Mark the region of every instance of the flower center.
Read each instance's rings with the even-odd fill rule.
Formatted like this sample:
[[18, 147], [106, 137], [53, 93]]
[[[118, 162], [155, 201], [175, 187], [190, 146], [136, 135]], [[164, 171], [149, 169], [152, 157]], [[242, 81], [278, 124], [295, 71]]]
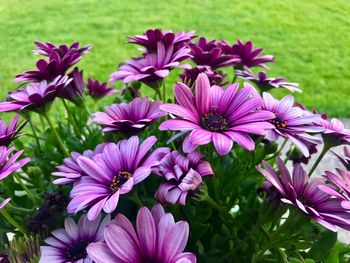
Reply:
[[112, 180], [112, 182], [110, 186], [110, 190], [114, 193], [118, 191], [125, 183], [128, 179], [132, 177], [132, 174], [128, 172], [124, 171], [120, 172], [119, 171], [118, 175], [114, 176]]
[[226, 119], [221, 115], [217, 113], [208, 113], [201, 117], [200, 124], [202, 128], [215, 132], [222, 131], [226, 130], [228, 126], [228, 123]]
[[278, 116], [277, 116], [273, 119], [269, 121], [277, 128], [286, 128], [287, 124], [287, 122], [280, 117]]
[[80, 240], [70, 245], [72, 246], [69, 246], [66, 253], [69, 260], [69, 261], [74, 262], [80, 260], [78, 259], [83, 259], [87, 256], [86, 247], [88, 246], [89, 242], [84, 240]]

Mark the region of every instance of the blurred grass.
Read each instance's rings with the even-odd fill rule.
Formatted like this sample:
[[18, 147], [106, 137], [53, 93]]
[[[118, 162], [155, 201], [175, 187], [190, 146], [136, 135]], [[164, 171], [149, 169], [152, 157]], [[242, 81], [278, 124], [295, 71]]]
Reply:
[[[265, 48], [265, 54], [272, 54], [276, 56], [276, 63], [271, 68], [271, 76], [285, 76], [291, 81], [300, 83], [303, 93], [295, 96], [306, 105], [339, 117], [350, 117], [349, 83], [350, 77], [350, 47], [349, 18], [350, 2], [343, 0], [288, 0], [284, 1], [268, 0], [242, 1], [211, 1], [207, 0], [195, 1], [176, 0], [164, 1], [146, 1], [78, 0], [74, 1], [58, 0], [0, 0], [0, 97], [4, 98], [8, 90], [14, 90], [17, 84], [12, 82], [14, 75], [28, 69], [32, 69], [37, 58], [32, 55], [33, 41], [37, 40], [61, 43], [69, 43], [75, 41], [93, 45], [94, 50], [83, 58], [79, 65], [86, 71], [85, 76], [91, 76], [104, 80], [108, 80], [109, 73], [116, 69], [117, 64], [139, 54], [136, 46], [124, 44], [128, 35], [140, 34], [148, 28], [160, 27], [164, 29], [181, 30], [196, 30], [197, 34], [210, 38], [223, 39], [233, 42], [238, 38], [245, 40], [251, 40], [259, 47]], [[176, 80], [176, 74], [172, 73], [172, 80]], [[278, 92], [278, 97], [286, 93]]]

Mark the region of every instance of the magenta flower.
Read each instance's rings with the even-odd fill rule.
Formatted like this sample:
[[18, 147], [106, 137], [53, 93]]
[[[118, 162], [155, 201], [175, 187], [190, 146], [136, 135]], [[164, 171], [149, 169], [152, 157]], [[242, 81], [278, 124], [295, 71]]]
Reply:
[[36, 64], [37, 69], [33, 70], [27, 71], [16, 76], [16, 81], [32, 81], [39, 82], [43, 80], [50, 82], [59, 76], [64, 76], [67, 70], [71, 67], [77, 63], [81, 58], [83, 54], [87, 53], [91, 49], [90, 45], [79, 49], [79, 42], [74, 43], [69, 47], [65, 45], [61, 45], [57, 47], [53, 44], [48, 42], [44, 43], [36, 42], [37, 48], [33, 53], [46, 56], [49, 58], [47, 60], [43, 59], [38, 60]]
[[214, 174], [210, 164], [204, 160], [204, 156], [197, 152], [191, 152], [185, 157], [175, 150], [165, 155], [158, 166], [154, 170], [155, 173], [163, 177], [166, 181], [161, 183], [155, 195], [155, 196], [160, 202], [165, 203], [185, 205], [187, 196], [195, 192], [199, 187], [202, 181], [202, 176], [212, 175]]
[[173, 45], [175, 50], [177, 50], [182, 47], [187, 43], [193, 38], [196, 37], [194, 30], [187, 33], [183, 32], [185, 31], [180, 31], [176, 34], [169, 30], [167, 30], [164, 34], [161, 29], [148, 29], [143, 35], [139, 35], [128, 37], [129, 41], [128, 43], [136, 44], [144, 47], [147, 53], [152, 53], [157, 52], [157, 48], [158, 42], [163, 43], [165, 48], [167, 48]]
[[19, 118], [19, 114], [15, 114], [14, 118], [11, 121], [7, 127], [6, 124], [4, 120], [0, 120], [0, 146], [9, 146], [12, 141], [21, 136], [20, 132], [26, 124], [26, 122], [25, 121], [22, 125], [21, 122], [18, 122]]
[[79, 70], [76, 66], [72, 72], [67, 75], [71, 80], [63, 89], [62, 88], [58, 94], [58, 97], [66, 99], [71, 101], [77, 105], [81, 105], [83, 102], [85, 89], [83, 77], [83, 70], [79, 71]]
[[341, 206], [341, 201], [318, 189], [325, 183], [322, 179], [318, 179], [310, 180], [308, 176], [300, 164], [294, 165], [293, 173], [291, 176], [282, 160], [278, 158], [277, 163], [280, 171], [279, 175], [267, 162], [263, 161], [264, 169], [260, 167], [257, 168], [260, 173], [265, 176], [267, 180], [271, 182], [281, 195], [281, 200], [283, 203], [291, 205], [295, 207], [310, 218], [332, 231], [336, 231], [338, 226], [347, 230], [350, 230], [350, 213]]
[[41, 257], [39, 263], [45, 263], [49, 262], [60, 263], [72, 262], [81, 263], [91, 263], [94, 261], [88, 256], [86, 248], [89, 244], [105, 240], [104, 239], [103, 233], [107, 224], [110, 222], [110, 215], [106, 216], [101, 222], [101, 218], [100, 214], [94, 221], [89, 221], [85, 215], [81, 215], [77, 225], [72, 218], [65, 219], [65, 229], [57, 229], [52, 232], [52, 236], [46, 239], [45, 242], [49, 246], [41, 246]]
[[49, 57], [50, 56], [52, 52], [56, 52], [62, 57], [69, 52], [78, 54], [82, 56], [83, 55], [89, 52], [92, 48], [92, 47], [88, 45], [83, 47], [80, 47], [80, 43], [79, 42], [75, 42], [69, 46], [63, 44], [63, 45], [56, 46], [55, 44], [48, 42], [42, 42], [36, 41], [38, 42], [34, 42], [36, 46], [36, 49], [32, 52], [37, 55], [41, 55]]
[[340, 199], [341, 201], [341, 206], [345, 209], [350, 210], [350, 171], [345, 171], [340, 169], [336, 169], [338, 173], [338, 175], [328, 171], [326, 171], [324, 176], [330, 184], [331, 185], [320, 185], [319, 188], [320, 189], [324, 192], [335, 197]]
[[239, 68], [243, 68], [243, 66], [252, 67], [259, 66], [267, 69], [268, 67], [264, 64], [270, 62], [274, 62], [275, 58], [271, 55], [266, 55], [259, 57], [258, 58], [259, 54], [263, 52], [263, 49], [261, 48], [254, 49], [253, 42], [249, 41], [245, 43], [238, 39], [236, 43], [232, 46], [223, 40], [220, 44], [224, 54], [238, 56], [240, 59]]
[[193, 43], [189, 43], [188, 45], [191, 49], [192, 60], [198, 65], [209, 66], [213, 69], [224, 67], [231, 66], [240, 62], [240, 58], [238, 56], [232, 55], [223, 54], [221, 48], [215, 39], [208, 42], [205, 38], [201, 37], [197, 44]]
[[0, 210], [2, 210], [12, 199], [11, 198], [7, 198], [1, 201], [0, 202]]
[[341, 156], [335, 152], [332, 153], [335, 154], [337, 158], [343, 165], [346, 169], [346, 170], [350, 171], [350, 152], [348, 148], [344, 147], [343, 151], [343, 155], [345, 156]]
[[297, 92], [301, 92], [302, 91], [298, 88], [299, 84], [295, 83], [287, 82], [287, 79], [285, 78], [280, 77], [276, 78], [268, 78], [266, 73], [264, 72], [259, 72], [257, 76], [251, 71], [248, 67], [244, 66], [243, 70], [236, 70], [236, 76], [254, 83], [258, 86], [261, 91], [268, 91], [275, 88], [276, 89], [283, 88], [288, 90], [292, 92], [297, 91]]
[[333, 147], [334, 146], [336, 146], [346, 144], [350, 144], [350, 130], [344, 128], [344, 124], [339, 120], [335, 118], [332, 118], [330, 122], [325, 119], [321, 118], [316, 121], [315, 120], [316, 126], [317, 125], [324, 128], [322, 135], [324, 142], [328, 144]]
[[14, 147], [7, 149], [6, 146], [0, 146], [0, 180], [2, 180], [13, 173], [20, 169], [30, 161], [30, 158], [27, 157], [20, 160], [17, 160], [22, 154], [24, 151], [22, 150], [12, 154], [15, 149]]
[[88, 94], [95, 100], [101, 99], [102, 98], [106, 96], [111, 96], [115, 94], [116, 92], [116, 91], [113, 86], [107, 86], [107, 83], [105, 82], [100, 82], [89, 77], [87, 85]]
[[87, 249], [89, 257], [97, 263], [113, 263], [117, 262], [130, 263], [156, 262], [161, 263], [196, 263], [196, 257], [193, 253], [183, 252], [187, 244], [189, 233], [189, 224], [185, 221], [175, 222], [171, 213], [165, 213], [163, 207], [158, 204], [153, 207], [151, 211], [145, 207], [140, 208], [136, 221], [136, 231], [130, 221], [123, 214], [118, 214], [115, 219], [105, 228], [104, 235], [105, 242], [98, 242], [89, 245]]
[[188, 48], [183, 47], [176, 51], [174, 50], [174, 46], [172, 45], [166, 48], [162, 42], [157, 42], [157, 52], [145, 54], [143, 58], [135, 58], [127, 62], [120, 67], [118, 71], [111, 74], [110, 77], [110, 82], [121, 80], [125, 83], [136, 81], [140, 81], [144, 83], [152, 88], [159, 88], [164, 78], [167, 77], [170, 71], [175, 68], [183, 68], [187, 69], [192, 67], [186, 64], [181, 64], [180, 62], [191, 57], [190, 52]]
[[234, 142], [236, 142], [245, 149], [252, 151], [255, 146], [254, 142], [249, 134], [266, 135], [266, 130], [274, 127], [266, 121], [276, 116], [271, 112], [258, 109], [264, 104], [262, 98], [253, 96], [252, 94], [254, 87], [247, 85], [242, 89], [238, 91], [238, 84], [233, 84], [225, 90], [218, 86], [214, 86], [210, 87], [209, 78], [202, 72], [196, 80], [196, 85], [194, 95], [191, 89], [182, 83], [177, 83], [174, 88], [175, 97], [178, 104], [164, 104], [159, 107], [161, 109], [175, 115], [180, 116], [164, 122], [159, 126], [160, 130], [178, 130], [182, 132], [189, 132], [183, 143], [183, 150], [188, 153], [194, 150], [199, 146], [213, 142], [215, 148], [219, 155], [227, 155], [231, 150]]
[[276, 117], [270, 121], [275, 127], [267, 132], [266, 138], [271, 141], [276, 141], [281, 136], [290, 140], [301, 152], [306, 157], [310, 156], [309, 150], [306, 144], [315, 144], [322, 143], [320, 139], [310, 135], [307, 133], [318, 133], [323, 131], [323, 128], [315, 125], [314, 122], [320, 118], [320, 115], [313, 114], [304, 110], [299, 107], [293, 107], [294, 101], [293, 96], [287, 96], [280, 100], [273, 98], [271, 94], [264, 92], [263, 94], [264, 102], [263, 109], [275, 113]]
[[206, 74], [209, 80], [211, 86], [216, 85], [225, 85], [224, 80], [226, 76], [226, 74], [221, 74], [218, 72], [214, 70], [212, 70], [210, 66], [197, 66], [191, 69], [186, 69], [180, 76], [182, 82], [187, 85], [187, 86], [192, 88], [194, 85], [196, 80], [200, 73], [202, 73]]
[[86, 175], [80, 167], [77, 161], [79, 157], [84, 156], [90, 158], [91, 158], [98, 154], [103, 152], [103, 150], [107, 144], [108, 143], [103, 143], [98, 145], [97, 145], [95, 149], [93, 151], [91, 150], [87, 150], [82, 153], [84, 154], [80, 154], [76, 152], [72, 152], [71, 154], [71, 158], [65, 158], [62, 165], [57, 166], [58, 170], [58, 172], [53, 172], [52, 174], [53, 176], [62, 177], [53, 181], [54, 184], [72, 184], [78, 181], [81, 177]]
[[118, 144], [110, 143], [104, 148], [102, 153], [96, 155], [91, 158], [83, 156], [79, 157], [77, 161], [79, 166], [87, 176], [83, 176], [74, 186], [70, 194], [72, 199], [68, 205], [67, 209], [69, 213], [75, 213], [86, 208], [90, 208], [87, 216], [89, 220], [93, 220], [98, 216], [102, 209], [107, 213], [111, 213], [116, 209], [120, 195], [126, 194], [132, 190], [134, 186], [147, 178], [151, 173], [153, 167], [159, 164], [160, 159], [170, 150], [167, 148], [158, 148], [149, 155], [147, 153], [157, 140], [154, 136], [147, 138], [144, 142], [139, 145], [139, 139], [136, 135], [130, 138], [131, 139], [119, 141]]
[[0, 102], [0, 112], [13, 111], [20, 111], [25, 110], [34, 111], [39, 113], [47, 110], [60, 91], [72, 80], [66, 76], [64, 77], [58, 77], [53, 81], [49, 83], [45, 80], [38, 83], [29, 83], [25, 89], [15, 91], [8, 94], [8, 101], [4, 102]]
[[151, 102], [148, 97], [142, 99], [138, 98], [133, 99], [131, 102], [127, 103], [114, 104], [110, 106], [105, 107], [105, 112], [97, 112], [92, 115], [92, 120], [97, 123], [103, 126], [103, 132], [117, 131], [121, 132], [125, 134], [133, 134], [141, 131], [145, 128], [167, 114], [163, 111], [158, 108], [161, 104], [161, 101], [157, 101]]

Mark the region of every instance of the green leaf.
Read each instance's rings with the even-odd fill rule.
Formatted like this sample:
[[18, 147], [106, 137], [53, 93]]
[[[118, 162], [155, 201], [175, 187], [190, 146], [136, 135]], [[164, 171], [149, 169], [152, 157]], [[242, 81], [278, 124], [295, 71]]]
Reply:
[[315, 241], [310, 250], [308, 254], [309, 257], [314, 259], [316, 261], [324, 260], [331, 250], [335, 245], [337, 240], [337, 234], [336, 232], [332, 232], [328, 230], [324, 232], [319, 240]]

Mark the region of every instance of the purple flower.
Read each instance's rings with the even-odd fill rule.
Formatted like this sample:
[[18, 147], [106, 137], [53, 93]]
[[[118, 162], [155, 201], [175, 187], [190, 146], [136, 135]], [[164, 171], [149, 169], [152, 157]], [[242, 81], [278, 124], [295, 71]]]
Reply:
[[161, 104], [161, 101], [157, 101], [151, 102], [148, 97], [142, 99], [138, 98], [133, 99], [131, 102], [127, 103], [114, 104], [110, 106], [105, 107], [105, 112], [97, 112], [92, 115], [92, 120], [97, 123], [103, 126], [103, 132], [117, 131], [121, 132], [125, 134], [133, 134], [141, 131], [148, 126], [159, 119], [166, 115], [166, 113], [158, 108]]
[[16, 76], [16, 81], [34, 81], [39, 82], [45, 80], [49, 82], [55, 79], [56, 77], [65, 75], [66, 71], [80, 60], [83, 54], [87, 53], [91, 47], [87, 46], [79, 49], [79, 42], [73, 43], [70, 47], [63, 45], [57, 47], [53, 44], [49, 43], [44, 43], [36, 42], [37, 48], [33, 53], [47, 56], [49, 60], [41, 59], [36, 63], [37, 70], [33, 70], [27, 71]]
[[95, 149], [93, 151], [91, 150], [87, 150], [82, 153], [84, 154], [80, 154], [76, 152], [72, 152], [71, 154], [71, 158], [65, 158], [62, 165], [58, 166], [57, 165], [58, 171], [59, 172], [53, 172], [52, 175], [55, 176], [60, 177], [62, 177], [53, 181], [54, 184], [71, 184], [77, 182], [81, 177], [86, 175], [80, 167], [77, 161], [79, 157], [84, 156], [90, 158], [91, 158], [98, 154], [103, 152], [103, 150], [107, 144], [108, 143], [103, 143], [98, 145], [97, 145]]
[[186, 69], [180, 76], [182, 82], [187, 85], [187, 86], [192, 88], [195, 83], [195, 81], [199, 75], [201, 73], [205, 73], [207, 76], [210, 82], [210, 86], [217, 85], [223, 85], [226, 83], [223, 83], [226, 76], [226, 74], [223, 74], [223, 75], [218, 72], [214, 70], [212, 70], [210, 66], [197, 66], [191, 69]]
[[189, 43], [188, 45], [191, 49], [192, 60], [198, 65], [209, 66], [213, 69], [224, 67], [231, 66], [240, 62], [240, 58], [238, 56], [227, 54], [226, 55], [222, 53], [222, 50], [216, 40], [212, 40], [208, 42], [205, 38], [201, 37], [197, 44], [193, 43]]
[[179, 117], [164, 122], [159, 126], [160, 130], [178, 130], [182, 132], [189, 132], [183, 143], [183, 148], [184, 152], [190, 152], [194, 150], [199, 146], [213, 142], [216, 149], [219, 155], [225, 155], [229, 153], [233, 146], [233, 142], [237, 142], [241, 146], [250, 151], [254, 149], [255, 145], [253, 140], [249, 134], [265, 135], [267, 130], [274, 127], [265, 120], [274, 118], [276, 116], [271, 112], [258, 109], [264, 104], [262, 98], [253, 96], [254, 87], [247, 85], [239, 91], [237, 83], [230, 86], [225, 90], [218, 86], [210, 86], [209, 80], [205, 73], [201, 73], [196, 81], [196, 85], [194, 95], [191, 89], [182, 83], [177, 83], [174, 88], [175, 97], [178, 104], [164, 104], [160, 106], [161, 109]]
[[11, 198], [7, 198], [1, 201], [0, 202], [0, 210], [2, 210], [11, 200]]
[[316, 126], [313, 122], [320, 119], [320, 115], [313, 114], [304, 110], [299, 107], [293, 107], [294, 101], [293, 96], [287, 96], [280, 100], [273, 98], [271, 94], [264, 92], [263, 94], [264, 102], [263, 109], [275, 113], [276, 117], [270, 121], [275, 127], [275, 129], [269, 130], [266, 135], [266, 138], [271, 141], [276, 141], [281, 136], [290, 140], [301, 152], [305, 157], [309, 157], [309, 148], [305, 145], [309, 143], [314, 144], [322, 143], [320, 139], [310, 135], [307, 133], [315, 133], [322, 132], [324, 128]]
[[203, 176], [212, 175], [214, 174], [210, 164], [204, 160], [204, 156], [197, 152], [191, 152], [185, 157], [175, 150], [165, 155], [158, 166], [154, 170], [155, 173], [165, 178], [165, 182], [161, 183], [155, 195], [155, 196], [160, 202], [165, 203], [185, 205], [186, 199], [188, 194], [192, 194], [201, 184]]
[[328, 171], [326, 171], [324, 176], [330, 183], [330, 185], [320, 185], [319, 188], [320, 189], [326, 193], [340, 199], [341, 201], [341, 206], [345, 209], [350, 210], [350, 171], [345, 171], [340, 169], [336, 169], [338, 173], [338, 175]]
[[153, 262], [164, 263], [179, 263], [183, 262], [196, 263], [196, 257], [193, 253], [183, 252], [187, 244], [189, 233], [189, 224], [185, 221], [175, 222], [171, 213], [165, 213], [163, 207], [158, 204], [153, 207], [151, 211], [145, 207], [140, 208], [136, 221], [136, 231], [130, 221], [123, 214], [118, 214], [111, 224], [107, 225], [104, 234], [105, 242], [101, 242], [90, 244], [87, 249], [89, 257], [97, 263], [112, 263], [116, 262], [133, 263]]
[[66, 229], [57, 229], [52, 232], [52, 236], [46, 239], [45, 242], [49, 246], [41, 246], [41, 257], [39, 263], [55, 262], [56, 263], [74, 262], [85, 263], [91, 263], [94, 261], [88, 256], [86, 248], [90, 244], [95, 242], [104, 241], [103, 233], [106, 226], [110, 221], [110, 215], [106, 216], [101, 222], [101, 218], [99, 215], [94, 221], [89, 221], [85, 215], [81, 215], [77, 225], [72, 218], [66, 218], [64, 224]]
[[32, 83], [28, 84], [26, 88], [12, 92], [8, 94], [8, 101], [4, 102], [0, 102], [0, 112], [11, 111], [18, 111], [27, 110], [34, 111], [39, 113], [47, 110], [60, 91], [71, 81], [67, 76], [63, 77], [58, 77], [53, 81], [49, 83], [45, 80], [38, 83]]
[[14, 140], [22, 135], [22, 134], [18, 133], [22, 130], [26, 123], [21, 124], [21, 122], [18, 122], [19, 116], [18, 114], [15, 114], [14, 118], [11, 121], [7, 127], [6, 124], [4, 120], [0, 120], [0, 146], [7, 146]]
[[152, 53], [157, 52], [157, 48], [158, 42], [163, 43], [165, 48], [167, 48], [173, 45], [175, 50], [177, 50], [185, 45], [184, 44], [189, 42], [192, 38], [196, 37], [194, 30], [187, 33], [183, 32], [185, 31], [180, 31], [176, 34], [169, 30], [167, 30], [164, 34], [161, 29], [148, 29], [143, 35], [139, 35], [128, 37], [129, 41], [128, 43], [136, 44], [142, 46], [146, 49], [147, 53]]
[[268, 67], [264, 64], [270, 62], [274, 62], [275, 58], [271, 55], [267, 55], [259, 57], [258, 58], [259, 54], [263, 52], [263, 49], [261, 48], [254, 49], [253, 42], [249, 41], [245, 43], [238, 39], [236, 43], [232, 46], [223, 40], [220, 44], [223, 52], [225, 54], [237, 56], [240, 58], [239, 68], [243, 68], [243, 66], [252, 67], [257, 66], [262, 67], [267, 69]]
[[341, 156], [335, 152], [332, 153], [335, 154], [337, 158], [343, 165], [346, 169], [346, 170], [350, 171], [350, 152], [348, 148], [344, 147], [343, 152], [344, 157], [343, 155], [343, 157]]
[[58, 94], [58, 97], [63, 98], [69, 100], [78, 105], [82, 104], [84, 98], [84, 94], [85, 88], [84, 89], [83, 70], [79, 71], [79, 70], [76, 66], [72, 72], [67, 75], [72, 81], [70, 81], [63, 89], [62, 88]]
[[263, 161], [264, 169], [260, 167], [257, 168], [260, 173], [265, 176], [267, 180], [271, 182], [281, 195], [281, 202], [294, 206], [310, 218], [332, 231], [336, 231], [336, 225], [347, 230], [350, 230], [350, 213], [341, 206], [341, 201], [318, 189], [320, 186], [324, 185], [324, 181], [321, 179], [310, 180], [308, 176], [300, 164], [294, 165], [292, 177], [281, 159], [277, 158], [277, 163], [280, 171], [279, 175], [267, 162]]
[[168, 148], [158, 148], [149, 155], [146, 154], [149, 150], [157, 141], [156, 137], [152, 136], [139, 145], [139, 139], [136, 135], [130, 138], [131, 139], [119, 141], [118, 144], [110, 143], [104, 148], [102, 153], [96, 155], [91, 158], [83, 156], [79, 157], [77, 161], [79, 166], [87, 176], [83, 176], [78, 183], [74, 185], [70, 194], [72, 199], [67, 208], [69, 213], [75, 213], [86, 208], [90, 207], [89, 211], [87, 215], [89, 220], [93, 220], [98, 216], [102, 209], [107, 213], [111, 213], [116, 209], [120, 195], [126, 194], [132, 190], [134, 186], [147, 178], [150, 174], [154, 166], [158, 165], [160, 160], [169, 150]]
[[9, 148], [8, 150], [6, 146], [0, 146], [0, 180], [2, 180], [13, 173], [20, 169], [30, 161], [30, 158], [27, 157], [17, 161], [17, 159], [21, 156], [24, 151], [22, 150], [12, 154], [15, 148], [13, 147]]
[[334, 146], [336, 146], [346, 144], [350, 144], [350, 130], [344, 128], [344, 124], [339, 120], [335, 118], [332, 118], [330, 122], [325, 119], [321, 118], [316, 121], [315, 120], [316, 126], [317, 125], [324, 128], [322, 135], [324, 142], [328, 144], [333, 147]]
[[56, 46], [55, 44], [48, 42], [41, 42], [38, 41], [34, 42], [36, 46], [36, 49], [32, 52], [37, 55], [41, 55], [49, 57], [50, 56], [52, 52], [56, 52], [61, 56], [59, 57], [64, 57], [64, 55], [70, 52], [79, 54], [81, 56], [89, 52], [92, 48], [92, 47], [88, 45], [84, 47], [80, 47], [80, 43], [78, 42], [73, 43], [69, 46], [62, 44], [64, 45]]
[[87, 85], [88, 94], [95, 100], [101, 99], [102, 98], [106, 96], [111, 96], [115, 94], [116, 92], [116, 91], [113, 86], [107, 86], [107, 83], [105, 82], [100, 82], [89, 77]]
[[110, 77], [110, 82], [121, 80], [125, 83], [128, 83], [134, 81], [140, 81], [144, 83], [152, 88], [159, 88], [164, 78], [167, 77], [170, 71], [175, 68], [183, 68], [187, 69], [192, 67], [186, 64], [180, 64], [180, 62], [191, 57], [189, 48], [183, 47], [176, 51], [174, 49], [174, 45], [170, 45], [167, 49], [162, 42], [157, 42], [157, 52], [145, 54], [144, 57], [139, 58], [135, 58], [127, 62], [120, 67], [118, 71], [111, 74]]
[[268, 78], [266, 73], [264, 72], [259, 72], [257, 76], [251, 71], [248, 67], [244, 66], [243, 70], [236, 70], [236, 76], [246, 80], [251, 81], [257, 85], [260, 89], [262, 91], [268, 91], [275, 88], [277, 89], [280, 88], [284, 88], [292, 92], [297, 91], [297, 92], [301, 92], [302, 91], [298, 88], [299, 84], [295, 83], [287, 82], [287, 79], [285, 78], [280, 77], [276, 78]]

